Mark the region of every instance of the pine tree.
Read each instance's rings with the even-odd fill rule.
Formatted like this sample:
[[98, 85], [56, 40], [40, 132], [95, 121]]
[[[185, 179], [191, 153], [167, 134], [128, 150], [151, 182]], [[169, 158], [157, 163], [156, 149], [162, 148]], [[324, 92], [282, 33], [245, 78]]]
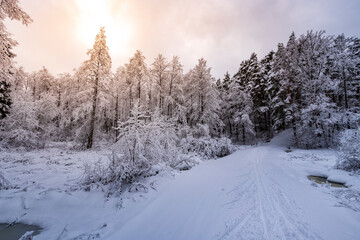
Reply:
[[220, 99], [221, 100], [220, 105], [220, 117], [222, 121], [224, 124], [224, 126], [222, 134], [226, 134], [230, 136], [234, 135], [233, 134], [232, 130], [233, 130], [232, 118], [233, 116], [230, 112], [228, 98], [231, 89], [230, 88], [232, 81], [232, 80], [229, 73], [227, 71], [222, 81], [219, 81], [218, 88]]
[[222, 82], [222, 88], [225, 90], [223, 91], [228, 91], [230, 86], [231, 80], [231, 79], [230, 75], [227, 71]]
[[286, 90], [281, 83], [282, 79], [283, 79], [284, 71], [282, 67], [282, 60], [285, 56], [285, 48], [283, 44], [279, 42], [278, 48], [274, 56], [273, 65], [272, 69], [269, 73], [269, 81], [267, 91], [270, 97], [270, 104], [272, 113], [271, 114], [273, 129], [276, 132], [280, 130], [285, 130], [286, 126], [285, 117], [285, 110]]
[[13, 81], [12, 79], [14, 76], [16, 70], [14, 67], [13, 59], [16, 55], [12, 51], [17, 44], [15, 40], [11, 38], [11, 34], [7, 31], [3, 21], [8, 17], [12, 20], [16, 20], [20, 21], [24, 24], [27, 25], [32, 22], [32, 20], [29, 15], [20, 8], [18, 4], [18, 0], [5, 0], [0, 2], [0, 63], [0, 119], [5, 118], [9, 113], [10, 108], [12, 102], [10, 93], [11, 91], [10, 83]]
[[10, 95], [11, 90], [10, 88], [10, 84], [5, 80], [1, 80], [0, 83], [0, 120], [4, 118], [10, 113], [10, 109], [12, 102]]
[[267, 132], [267, 140], [269, 140], [273, 135], [272, 127], [273, 125], [272, 117], [271, 98], [271, 88], [273, 82], [273, 78], [270, 73], [273, 68], [274, 62], [274, 58], [275, 52], [271, 51], [261, 60], [260, 65], [260, 66], [261, 88], [260, 86], [262, 97], [263, 95], [261, 102], [262, 107], [259, 109], [263, 114], [263, 122], [261, 128], [262, 130]]

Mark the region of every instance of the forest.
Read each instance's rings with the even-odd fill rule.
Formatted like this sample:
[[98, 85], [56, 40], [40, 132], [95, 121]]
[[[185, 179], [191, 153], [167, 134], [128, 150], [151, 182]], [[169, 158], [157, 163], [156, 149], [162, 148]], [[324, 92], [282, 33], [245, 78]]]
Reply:
[[[340, 141], [339, 137], [344, 130], [358, 129], [360, 114], [360, 39], [356, 37], [330, 36], [323, 31], [310, 31], [297, 37], [293, 31], [287, 43], [279, 43], [276, 50], [269, 52], [262, 60], [254, 53], [246, 60], [242, 61], [236, 74], [226, 73], [223, 79], [215, 79], [205, 59], [200, 58], [197, 65], [185, 73], [179, 57], [175, 56], [170, 60], [159, 54], [149, 65], [140, 49], [122, 66], [116, 66], [114, 72], [106, 40], [105, 27], [101, 28], [95, 39], [93, 48], [87, 51], [88, 59], [71, 72], [53, 76], [45, 67], [29, 74], [15, 64], [12, 50], [16, 43], [1, 21], [2, 48], [1, 97], [1, 123], [0, 139], [2, 148], [44, 148], [49, 141], [74, 142], [79, 149], [88, 149], [98, 144], [112, 145], [126, 154], [127, 161], [135, 162], [140, 161], [150, 162], [157, 161], [172, 162], [182, 153], [194, 152], [210, 158], [225, 156], [232, 151], [231, 142], [238, 144], [253, 144], [268, 141], [279, 131], [291, 129], [293, 136], [293, 146], [307, 149], [337, 147]], [[19, 8], [14, 12], [2, 5], [2, 18], [8, 16], [25, 24], [31, 23], [31, 18]]]
[[271, 51], [262, 59], [258, 59], [256, 53], [251, 54], [250, 58], [241, 62], [238, 71], [232, 75], [226, 73], [223, 79], [215, 79], [205, 59], [200, 58], [194, 68], [185, 73], [179, 57], [174, 56], [170, 61], [160, 54], [148, 66], [141, 51], [137, 51], [128, 63], [116, 68], [115, 72], [111, 71], [111, 60], [106, 43], [105, 29], [101, 28], [93, 46], [88, 52], [88, 59], [72, 73], [65, 73], [54, 77], [45, 67], [38, 71], [28, 73], [13, 63], [14, 54], [10, 51], [15, 44], [12, 39], [8, 38], [3, 59], [2, 88], [1, 128], [0, 137], [2, 147], [24, 147], [28, 149], [45, 147], [48, 141], [70, 141], [76, 143], [78, 148], [89, 149], [98, 143], [109, 145], [114, 144], [128, 152], [131, 159], [140, 157], [151, 142], [167, 150], [180, 148], [186, 152], [199, 150], [212, 143], [223, 149], [209, 155], [222, 156], [230, 152], [229, 141], [239, 144], [253, 144], [270, 140], [277, 132], [291, 128], [293, 135], [293, 145], [302, 148], [321, 148], [336, 147], [339, 143], [339, 134], [346, 129], [356, 129], [359, 123], [360, 101], [360, 39], [355, 37], [329, 36], [323, 31], [309, 31], [297, 38], [292, 32], [286, 44], [279, 43], [276, 51]]
[[[360, 65], [360, 38], [355, 36], [329, 35], [324, 30], [296, 34], [291, 32], [286, 43], [280, 43], [263, 58], [252, 52], [249, 58], [234, 64], [239, 66], [236, 72], [226, 72], [222, 79], [215, 78], [206, 59], [199, 56], [198, 63], [189, 70], [184, 67], [179, 56], [175, 55], [170, 59], [161, 54], [150, 60], [139, 50], [122, 66], [113, 66], [108, 44], [106, 27], [100, 27], [85, 60], [71, 72], [54, 75], [44, 66], [40, 70], [28, 72], [16, 62], [15, 48], [18, 44], [5, 25], [5, 19], [16, 20], [27, 26], [34, 20], [18, 5], [18, 0], [0, 0], [0, 238], [6, 236], [3, 229], [9, 229], [22, 221], [39, 224], [39, 230], [21, 233], [23, 240], [38, 234], [40, 239], [132, 239], [190, 239], [357, 239], [359, 229], [355, 226], [359, 219], [360, 205]], [[187, 227], [185, 232], [178, 227], [180, 223]], [[329, 225], [325, 224], [327, 219], [336, 219]], [[338, 184], [339, 189], [333, 190], [332, 183]], [[194, 219], [195, 227], [189, 219]], [[139, 225], [144, 231], [138, 231]]]

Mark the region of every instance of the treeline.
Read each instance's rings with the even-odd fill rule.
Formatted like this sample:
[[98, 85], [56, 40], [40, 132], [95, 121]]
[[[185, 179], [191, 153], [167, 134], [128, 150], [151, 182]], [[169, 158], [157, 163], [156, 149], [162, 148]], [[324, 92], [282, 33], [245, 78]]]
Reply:
[[237, 73], [231, 76], [227, 73], [222, 81], [217, 82], [218, 88], [221, 95], [221, 119], [224, 124], [223, 133], [243, 143], [250, 143], [262, 139], [269, 139], [278, 131], [291, 128], [295, 145], [306, 148], [327, 147], [337, 144], [339, 131], [355, 128], [359, 125], [360, 113], [360, 39], [353, 37], [348, 38], [343, 35], [336, 36], [327, 36], [324, 31], [315, 32], [309, 31], [298, 38], [292, 32], [286, 45], [279, 43], [276, 52], [272, 51], [259, 61], [254, 52], [249, 59], [242, 62]]
[[328, 147], [336, 144], [337, 134], [345, 129], [356, 128], [359, 123], [360, 103], [360, 42], [358, 38], [341, 36], [328, 36], [323, 32], [310, 32], [297, 38], [293, 32], [286, 45], [280, 43], [276, 52], [272, 51], [259, 61], [254, 52], [249, 59], [242, 62], [237, 73], [231, 76], [227, 72], [224, 79], [215, 80], [205, 60], [201, 58], [196, 66], [185, 74], [178, 56], [168, 60], [160, 53], [149, 66], [140, 50], [123, 66], [118, 67], [115, 73], [111, 73], [111, 60], [106, 43], [105, 30], [102, 28], [95, 40], [94, 46], [88, 53], [89, 58], [72, 73], [65, 73], [55, 77], [45, 68], [32, 73], [25, 73], [22, 68], [12, 68], [11, 73], [7, 75], [7, 81], [11, 86], [5, 86], [3, 91], [8, 93], [11, 105], [1, 121], [0, 139], [3, 146], [24, 146], [30, 148], [43, 146], [48, 141], [74, 141], [85, 148], [91, 148], [95, 142], [104, 141], [111, 144], [117, 141], [130, 122], [139, 121], [132, 113], [137, 112], [144, 124], [158, 119], [172, 124], [166, 126], [173, 128], [179, 138], [221, 137], [226, 136], [239, 143], [248, 144], [270, 139], [276, 132], [290, 128], [293, 132], [295, 144], [301, 147]]
[[220, 136], [222, 123], [219, 117], [220, 105], [220, 96], [209, 68], [204, 59], [200, 59], [197, 65], [184, 75], [182, 64], [176, 56], [169, 61], [160, 54], [155, 58], [152, 64], [148, 66], [142, 53], [138, 51], [125, 65], [118, 68], [115, 73], [111, 73], [111, 60], [106, 43], [105, 30], [102, 28], [95, 41], [93, 48], [88, 53], [89, 59], [84, 62], [73, 74], [67, 73], [54, 77], [44, 66], [41, 70], [28, 74], [21, 69], [16, 69], [11, 76], [11, 95], [12, 103], [10, 113], [1, 122], [2, 126], [1, 137], [3, 145], [14, 146], [38, 147], [50, 140], [55, 141], [75, 141], [87, 148], [92, 148], [94, 140], [99, 141], [116, 142], [121, 130], [118, 126], [131, 118], [134, 106], [147, 115], [149, 121], [156, 111], [167, 120], [173, 123], [176, 129], [197, 128], [192, 134], [197, 135], [198, 129], [205, 129], [203, 135]]

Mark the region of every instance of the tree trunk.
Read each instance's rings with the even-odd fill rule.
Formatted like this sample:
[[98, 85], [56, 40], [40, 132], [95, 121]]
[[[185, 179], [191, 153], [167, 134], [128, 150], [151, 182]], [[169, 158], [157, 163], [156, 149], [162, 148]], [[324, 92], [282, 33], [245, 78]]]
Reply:
[[348, 109], [348, 99], [347, 92], [346, 79], [344, 71], [344, 67], [343, 70], [343, 78], [344, 92], [345, 104], [345, 108]]
[[243, 145], [247, 144], [246, 143], [246, 139], [245, 128], [244, 124], [242, 124], [242, 135]]
[[291, 108], [290, 113], [291, 111], [292, 120], [291, 118], [293, 132], [294, 142], [296, 146], [298, 144], [297, 137], [297, 132], [295, 116], [293, 106], [292, 107], [293, 103], [292, 92], [289, 84], [288, 87], [288, 94]]
[[92, 109], [90, 121], [90, 128], [88, 137], [87, 148], [88, 149], [92, 148], [93, 144], [94, 127], [95, 121], [95, 117], [97, 104], [98, 86], [99, 78], [100, 77], [96, 76], [95, 81], [93, 98]]
[[298, 143], [297, 137], [297, 133], [296, 122], [294, 117], [293, 115], [292, 122], [292, 126], [293, 132], [294, 142], [296, 146]]
[[117, 138], [119, 134], [118, 124], [119, 118], [119, 93], [117, 90], [116, 95], [115, 112], [115, 120], [114, 124], [115, 128], [115, 142], [117, 142]]
[[141, 82], [139, 77], [138, 83], [138, 87], [137, 91], [138, 89], [138, 95], [139, 103], [140, 105], [141, 91]]
[[160, 76], [159, 81], [160, 88], [159, 93], [160, 97], [159, 95], [159, 109], [161, 114], [162, 114], [163, 106], [163, 88], [162, 83], [163, 85], [162, 80], [162, 76]]
[[133, 116], [132, 115], [131, 111], [132, 109], [133, 104], [132, 89], [130, 85], [129, 92], [129, 117]]
[[[172, 95], [173, 81], [173, 77], [170, 78], [169, 93], [169, 97], [170, 99]], [[168, 117], [171, 118], [172, 116], [172, 104], [173, 103], [169, 102], [168, 109]]]

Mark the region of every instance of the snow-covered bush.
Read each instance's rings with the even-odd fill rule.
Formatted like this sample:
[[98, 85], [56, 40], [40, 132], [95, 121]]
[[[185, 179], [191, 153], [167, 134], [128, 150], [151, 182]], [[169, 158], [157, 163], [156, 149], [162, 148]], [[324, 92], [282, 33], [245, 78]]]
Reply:
[[360, 126], [356, 129], [345, 130], [341, 135], [340, 140], [340, 150], [341, 154], [339, 156], [337, 163], [337, 167], [348, 171], [355, 171], [360, 173]]
[[225, 137], [220, 138], [216, 138], [206, 137], [195, 138], [191, 136], [182, 139], [180, 143], [181, 148], [183, 153], [187, 154], [194, 153], [205, 159], [210, 159], [219, 157], [223, 157], [230, 154], [234, 151], [234, 147], [231, 142], [231, 140]]
[[178, 153], [176, 145], [178, 139], [175, 130], [175, 126], [170, 122], [166, 121], [164, 117], [155, 112], [151, 117], [144, 112], [140, 111], [139, 107], [135, 106], [132, 112], [132, 116], [125, 122], [119, 124], [119, 132], [118, 141], [114, 146], [115, 150], [123, 154], [123, 161], [133, 163], [131, 164], [150, 165], [161, 163], [171, 163]]
[[136, 105], [129, 120], [120, 124], [118, 141], [113, 147], [113, 153], [108, 162], [100, 161], [92, 165], [85, 165], [85, 170], [82, 182], [86, 185], [99, 184], [106, 185], [111, 183], [109, 191], [111, 193], [123, 191], [124, 186], [128, 186], [130, 191], [136, 184], [137, 188], [141, 188], [146, 190], [146, 186], [138, 187], [143, 185], [137, 180], [158, 174], [161, 169], [175, 162], [178, 154], [178, 150], [176, 146], [177, 138], [174, 127], [161, 116], [155, 112], [151, 117], [138, 109], [140, 108]]
[[86, 190], [88, 190], [92, 187], [98, 187], [102, 188], [103, 186], [108, 185], [107, 193], [110, 194], [123, 192], [125, 186], [129, 186], [135, 182], [141, 177], [149, 176], [151, 167], [138, 164], [132, 164], [128, 162], [123, 161], [123, 156], [113, 152], [109, 159], [105, 161], [101, 159], [93, 164], [84, 163], [84, 172], [80, 182], [84, 185]]
[[[219, 157], [223, 157], [230, 154], [234, 151], [234, 147], [230, 139], [225, 137], [217, 138], [211, 138], [208, 125], [204, 124], [198, 124], [192, 128], [185, 126], [179, 129], [178, 137], [181, 139], [178, 147], [183, 154], [192, 156], [194, 154], [204, 159], [210, 159]], [[184, 157], [189, 159], [186, 161], [192, 162], [191, 157]], [[181, 157], [177, 159], [177, 162], [182, 161]]]
[[144, 179], [157, 175], [160, 171], [164, 171], [166, 166], [161, 164], [151, 165], [146, 161], [133, 163], [128, 161], [124, 161], [124, 155], [113, 152], [106, 160], [100, 159], [96, 162], [92, 164], [84, 163], [84, 172], [80, 181], [86, 191], [90, 190], [92, 188], [101, 188], [106, 194], [108, 196], [115, 194], [120, 194], [125, 191], [147, 191], [148, 188]]
[[40, 132], [39, 130], [40, 126], [39, 121], [36, 115], [36, 105], [29, 96], [23, 95], [25, 96], [17, 96], [14, 100], [9, 116], [1, 121], [1, 127], [0, 136], [1, 146], [6, 147], [21, 147], [30, 148], [39, 147], [40, 141]]
[[182, 171], [191, 169], [193, 167], [199, 164], [201, 160], [200, 159], [200, 158], [195, 155], [197, 154], [180, 154], [176, 159], [171, 165], [172, 168], [178, 170]]

